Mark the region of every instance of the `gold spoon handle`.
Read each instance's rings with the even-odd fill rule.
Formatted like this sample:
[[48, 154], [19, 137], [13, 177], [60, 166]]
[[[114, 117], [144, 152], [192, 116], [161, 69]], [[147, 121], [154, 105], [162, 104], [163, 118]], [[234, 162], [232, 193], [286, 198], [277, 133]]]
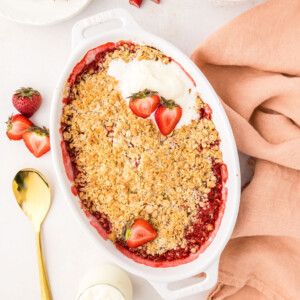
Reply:
[[36, 242], [38, 258], [39, 270], [40, 283], [41, 295], [41, 300], [52, 300], [51, 291], [50, 289], [48, 280], [45, 266], [44, 262], [42, 249], [41, 242], [41, 235], [40, 230], [37, 230], [36, 233]]

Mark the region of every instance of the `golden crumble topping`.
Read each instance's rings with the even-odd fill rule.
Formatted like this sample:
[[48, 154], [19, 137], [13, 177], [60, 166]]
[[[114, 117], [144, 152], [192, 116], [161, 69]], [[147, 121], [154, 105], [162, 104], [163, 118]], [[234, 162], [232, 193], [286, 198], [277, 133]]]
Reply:
[[[80, 198], [88, 209], [94, 212], [100, 212], [106, 216], [111, 224], [109, 238], [115, 242], [123, 239], [122, 234], [127, 223], [134, 219], [141, 218], [152, 224], [157, 233], [157, 238], [139, 248], [152, 255], [162, 254], [171, 249], [184, 248], [188, 245], [185, 237], [192, 229], [192, 224], [196, 220], [198, 207], [205, 208], [210, 191], [216, 184], [216, 178], [213, 169], [213, 162], [222, 163], [222, 155], [218, 145], [219, 137], [212, 120], [200, 117], [200, 111], [205, 105], [198, 95], [196, 101], [200, 119], [175, 130], [167, 137], [162, 135], [155, 124], [151, 120], [137, 117], [129, 108], [118, 88], [118, 82], [107, 74], [109, 63], [115, 59], [121, 58], [127, 63], [134, 59], [159, 60], [168, 65], [171, 60], [159, 51], [148, 46], [126, 45], [107, 53], [99, 72], [89, 72], [82, 75], [80, 81], [72, 87], [71, 93], [74, 100], [65, 105], [61, 121], [63, 125], [63, 137], [75, 158], [73, 163], [76, 167], [75, 185], [78, 191]], [[209, 225], [206, 230], [214, 230], [213, 226]], [[192, 253], [198, 249], [192, 249]]]

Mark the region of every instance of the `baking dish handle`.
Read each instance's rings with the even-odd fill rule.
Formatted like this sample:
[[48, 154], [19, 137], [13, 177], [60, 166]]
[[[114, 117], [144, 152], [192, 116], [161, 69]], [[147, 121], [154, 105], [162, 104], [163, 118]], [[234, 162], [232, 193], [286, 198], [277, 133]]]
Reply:
[[86, 39], [84, 36], [84, 32], [89, 28], [102, 23], [111, 21], [116, 20], [120, 20], [122, 23], [121, 28], [142, 29], [136, 22], [132, 16], [124, 9], [119, 8], [100, 13], [84, 19], [78, 22], [73, 26], [72, 33], [72, 49], [75, 49], [77, 45], [81, 43], [82, 41]]
[[169, 286], [170, 282], [161, 282], [149, 281], [152, 286], [153, 286], [163, 299], [168, 300], [174, 300], [194, 295], [202, 292], [206, 292], [212, 289], [217, 283], [218, 277], [218, 273], [219, 259], [206, 270], [203, 272], [207, 274], [203, 281], [181, 288], [177, 289], [169, 289], [168, 284]]

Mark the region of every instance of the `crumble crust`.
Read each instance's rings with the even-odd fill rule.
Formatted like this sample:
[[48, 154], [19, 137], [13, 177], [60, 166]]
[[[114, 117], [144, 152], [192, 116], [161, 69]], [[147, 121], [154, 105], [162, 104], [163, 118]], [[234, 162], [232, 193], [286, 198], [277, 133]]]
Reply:
[[[198, 208], [205, 209], [209, 193], [216, 184], [216, 178], [213, 171], [213, 161], [222, 163], [222, 154], [218, 146], [219, 136], [211, 119], [200, 118], [200, 109], [205, 106], [200, 97], [196, 97], [197, 110], [199, 110], [199, 120], [175, 130], [167, 137], [163, 136], [151, 120], [137, 117], [130, 109], [120, 93], [117, 80], [106, 74], [111, 60], [122, 58], [126, 63], [134, 59], [159, 60], [166, 64], [172, 61], [161, 52], [148, 46], [130, 45], [125, 44], [112, 52], [108, 52], [97, 73], [91, 72], [82, 75], [80, 81], [71, 88], [72, 101], [64, 107], [61, 121], [64, 126], [63, 137], [72, 152], [76, 154], [75, 164], [77, 172], [74, 183], [81, 199], [87, 209], [105, 214], [110, 222], [109, 238], [115, 242], [122, 240], [122, 235], [127, 222], [137, 218], [142, 218], [152, 224], [157, 233], [157, 238], [139, 248], [151, 255], [162, 254], [169, 250], [187, 247], [186, 234], [192, 231]], [[213, 227], [210, 223], [206, 229], [212, 231]], [[191, 252], [198, 250], [194, 248]]]

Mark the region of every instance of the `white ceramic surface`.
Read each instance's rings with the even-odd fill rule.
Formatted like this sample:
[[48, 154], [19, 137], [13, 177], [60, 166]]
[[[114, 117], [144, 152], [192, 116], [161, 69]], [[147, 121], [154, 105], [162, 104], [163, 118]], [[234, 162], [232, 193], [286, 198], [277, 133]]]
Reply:
[[36, 25], [40, 26], [54, 24], [64, 21], [72, 17], [77, 14], [81, 11], [89, 4], [91, 0], [0, 0], [0, 16], [4, 17], [12, 21], [25, 24]]
[[[84, 231], [104, 250], [110, 255], [115, 263], [132, 273], [148, 280], [165, 299], [176, 299], [210, 289], [216, 284], [217, 280], [219, 257], [229, 238], [234, 226], [239, 206], [240, 186], [240, 176], [239, 163], [235, 143], [229, 123], [223, 108], [216, 94], [204, 76], [188, 57], [168, 42], [143, 30], [125, 10], [118, 9], [99, 14], [80, 21], [73, 27], [72, 38], [73, 49], [56, 87], [52, 102], [50, 122], [52, 154], [55, 170], [65, 198], [81, 224]], [[204, 101], [210, 105], [213, 110], [213, 120], [222, 140], [221, 147], [224, 157], [224, 161], [228, 167], [229, 176], [227, 184], [228, 190], [228, 200], [220, 228], [214, 240], [204, 253], [191, 263], [185, 264], [172, 268], [154, 268], [136, 263], [119, 252], [110, 241], [104, 241], [90, 224], [80, 207], [78, 200], [70, 191], [71, 185], [66, 176], [62, 160], [60, 145], [61, 138], [59, 133], [60, 121], [62, 109], [62, 92], [67, 78], [76, 63], [81, 60], [87, 51], [99, 45], [109, 42], [116, 42], [120, 40], [130, 40], [141, 44], [144, 43], [155, 47], [182, 64], [185, 69], [194, 79]], [[121, 27], [89, 38], [84, 37], [85, 30], [97, 24], [109, 22], [116, 19], [121, 21]], [[169, 290], [168, 283], [191, 277], [203, 271], [208, 275], [203, 281], [177, 290]]]
[[232, 5], [241, 4], [242, 2], [246, 2], [251, 0], [208, 0], [216, 6], [219, 7], [231, 6]]

